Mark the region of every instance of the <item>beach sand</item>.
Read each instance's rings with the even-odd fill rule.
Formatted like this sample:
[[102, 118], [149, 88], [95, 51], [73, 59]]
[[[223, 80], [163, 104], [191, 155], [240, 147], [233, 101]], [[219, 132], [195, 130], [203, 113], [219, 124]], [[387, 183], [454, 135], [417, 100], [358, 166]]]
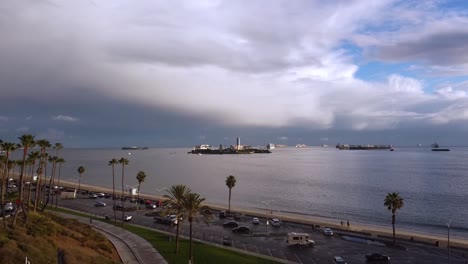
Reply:
[[[344, 231], [349, 232], [354, 232], [370, 234], [373, 239], [383, 238], [389, 239], [393, 237], [391, 225], [387, 228], [351, 222], [349, 228], [346, 222], [344, 222], [342, 227], [340, 220], [328, 219], [311, 216], [275, 211], [271, 211], [271, 214], [268, 214], [268, 219], [277, 218], [283, 221], [305, 224], [313, 226], [314, 225], [325, 226]], [[439, 247], [447, 247], [447, 237], [404, 230], [399, 230], [397, 225], [396, 230], [396, 235], [397, 239], [407, 242], [417, 242], [434, 245], [439, 241]], [[265, 210], [257, 209], [236, 208], [231, 206], [231, 211], [235, 213], [251, 216], [265, 217]], [[81, 189], [93, 192], [101, 192], [112, 193], [112, 189], [85, 184], [81, 184]], [[462, 239], [453, 237], [455, 238], [450, 238], [450, 247], [468, 248], [468, 239]], [[161, 196], [145, 194], [141, 194], [140, 197], [145, 199], [154, 200], [162, 200], [165, 199]], [[226, 210], [227, 205], [205, 203], [205, 205], [217, 210]], [[61, 180], [60, 185], [66, 187], [77, 188], [78, 184], [74, 182], [65, 181]], [[116, 187], [116, 195], [120, 195], [122, 190]]]

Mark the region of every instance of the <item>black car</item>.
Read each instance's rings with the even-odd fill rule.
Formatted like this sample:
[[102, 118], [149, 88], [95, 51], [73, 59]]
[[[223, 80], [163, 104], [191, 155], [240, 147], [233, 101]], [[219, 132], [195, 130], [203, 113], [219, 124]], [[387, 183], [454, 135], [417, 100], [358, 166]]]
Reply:
[[223, 245], [230, 246], [232, 245], [232, 239], [228, 236], [224, 236], [223, 239]]
[[232, 232], [237, 233], [245, 233], [250, 234], [251, 232], [251, 231], [250, 227], [244, 226], [240, 226], [235, 228], [234, 229], [233, 227]]
[[225, 218], [226, 216], [226, 212], [224, 211], [220, 211], [219, 214], [219, 218]]
[[378, 253], [370, 253], [365, 255], [367, 261], [386, 261], [386, 262], [390, 261], [390, 257], [389, 256]]
[[239, 226], [239, 223], [234, 221], [231, 221], [223, 223], [223, 227], [228, 227], [235, 228]]

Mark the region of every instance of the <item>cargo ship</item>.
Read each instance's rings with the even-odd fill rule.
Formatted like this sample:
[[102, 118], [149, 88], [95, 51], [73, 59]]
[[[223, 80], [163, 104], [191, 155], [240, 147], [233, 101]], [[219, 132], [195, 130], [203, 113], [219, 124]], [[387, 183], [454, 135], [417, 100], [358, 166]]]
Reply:
[[439, 146], [437, 142], [435, 142], [431, 145], [432, 151], [450, 151], [450, 149], [446, 148], [439, 148]]
[[341, 144], [338, 146], [337, 144], [337, 148], [341, 150], [389, 150], [393, 149], [391, 145], [353, 145]]

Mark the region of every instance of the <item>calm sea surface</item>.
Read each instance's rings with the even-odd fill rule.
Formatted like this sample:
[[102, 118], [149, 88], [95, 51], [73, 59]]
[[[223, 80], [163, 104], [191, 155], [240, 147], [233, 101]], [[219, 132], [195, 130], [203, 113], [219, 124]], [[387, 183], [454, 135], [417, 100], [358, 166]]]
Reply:
[[[136, 173], [142, 169], [148, 176], [141, 188], [143, 193], [162, 195], [166, 193], [160, 189], [176, 184], [184, 184], [207, 198], [208, 202], [223, 205], [227, 205], [228, 191], [225, 182], [226, 176], [233, 175], [237, 178], [237, 183], [232, 192], [232, 205], [236, 207], [255, 208], [266, 208], [262, 201], [273, 200], [269, 206], [274, 210], [291, 212], [341, 220], [389, 227], [391, 223], [391, 214], [383, 204], [386, 194], [390, 192], [399, 192], [404, 199], [404, 208], [397, 213], [397, 228], [437, 234], [446, 234], [447, 230], [446, 223], [451, 219], [451, 235], [468, 238], [468, 148], [453, 147], [450, 152], [433, 152], [428, 148], [398, 148], [394, 151], [356, 151], [338, 150], [334, 148], [312, 147], [308, 148], [281, 148], [273, 150], [273, 154], [231, 155], [198, 155], [186, 154], [190, 149], [153, 149], [132, 151], [116, 149], [63, 149], [60, 154], [67, 162], [62, 166], [62, 179], [74, 180], [78, 178], [77, 168], [81, 165], [85, 167], [82, 183], [108, 187], [112, 187], [112, 169], [106, 164], [113, 158], [127, 157], [130, 161], [125, 173], [125, 184], [129, 186], [137, 186]], [[121, 169], [116, 166], [116, 180], [120, 189]]]

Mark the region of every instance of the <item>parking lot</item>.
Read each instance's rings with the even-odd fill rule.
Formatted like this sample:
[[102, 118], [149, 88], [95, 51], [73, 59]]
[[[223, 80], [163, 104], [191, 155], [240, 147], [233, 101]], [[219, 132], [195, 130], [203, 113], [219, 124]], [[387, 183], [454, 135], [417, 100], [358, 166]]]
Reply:
[[[448, 262], [447, 249], [434, 246], [412, 243], [399, 243], [406, 249], [399, 249], [386, 246], [381, 243], [369, 244], [369, 241], [377, 239], [341, 230], [334, 230], [333, 236], [324, 235], [321, 227], [316, 227], [292, 223], [281, 222], [279, 227], [268, 226], [268, 233], [267, 235], [266, 219], [258, 216], [260, 221], [259, 225], [252, 225], [252, 216], [240, 216], [237, 221], [241, 225], [250, 226], [252, 234], [236, 234], [232, 232], [232, 228], [223, 228], [223, 223], [231, 220], [226, 218], [220, 219], [216, 211], [208, 224], [203, 221], [194, 222], [193, 238], [207, 242], [222, 245], [224, 236], [229, 236], [232, 240], [232, 247], [240, 250], [274, 257], [296, 263], [332, 263], [333, 256], [342, 256], [348, 264], [366, 263], [365, 254], [373, 252], [385, 254], [391, 256], [391, 263], [419, 263], [423, 264], [430, 263], [439, 264]], [[86, 212], [102, 217], [108, 216], [113, 219], [112, 198], [101, 198], [91, 199], [86, 195], [79, 194], [77, 199], [64, 199], [59, 201], [60, 205], [68, 208]], [[158, 212], [161, 208], [147, 209], [142, 204], [139, 211], [124, 212], [133, 216], [131, 223], [161, 230], [175, 234], [176, 226], [155, 223], [153, 217], [144, 215], [151, 212]], [[307, 232], [315, 242], [315, 247], [288, 246], [285, 240], [288, 232]], [[457, 264], [464, 264], [468, 263], [465, 255], [468, 256], [468, 251], [464, 251], [452, 249], [450, 263]], [[189, 237], [188, 221], [182, 221], [180, 229], [181, 235]], [[106, 206], [97, 207], [93, 205], [97, 202], [105, 202]], [[121, 211], [117, 211], [117, 219], [121, 218]], [[126, 202], [124, 206], [137, 206]]]

